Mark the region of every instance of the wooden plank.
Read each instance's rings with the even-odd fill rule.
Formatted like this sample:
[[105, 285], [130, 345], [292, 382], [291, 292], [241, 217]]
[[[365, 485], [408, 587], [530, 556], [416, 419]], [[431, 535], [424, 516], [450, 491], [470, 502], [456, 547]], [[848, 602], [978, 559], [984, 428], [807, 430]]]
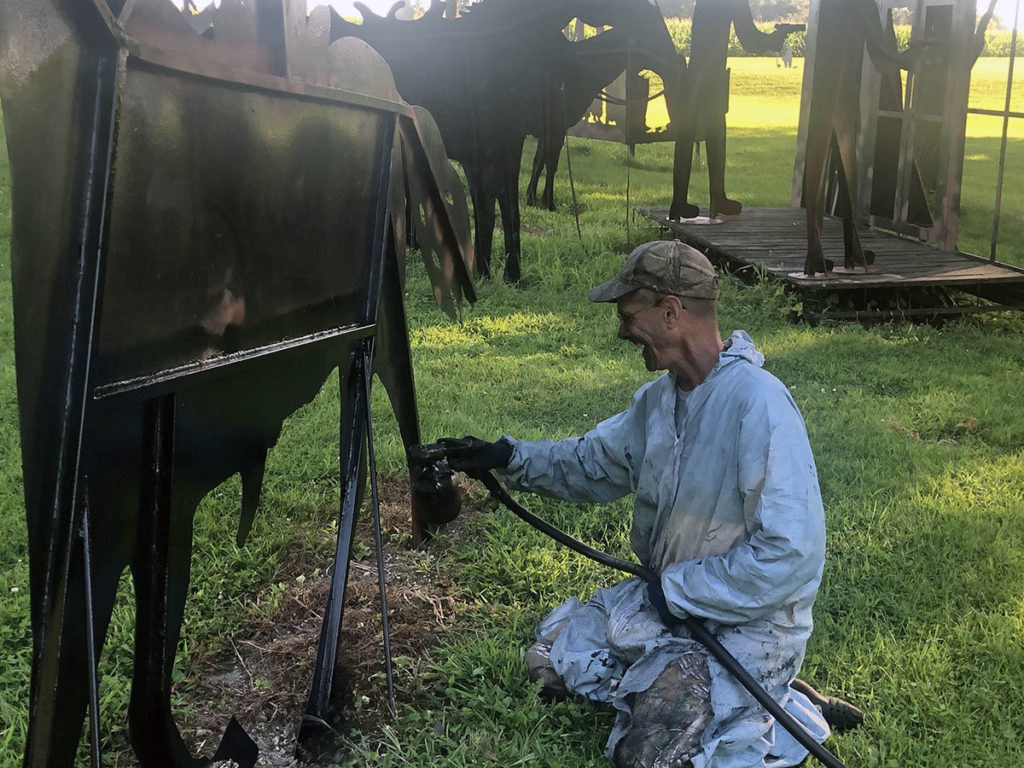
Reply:
[[[636, 209], [639, 213], [686, 242], [703, 249], [716, 259], [727, 262], [735, 268], [752, 267], [806, 291], [905, 288], [945, 286], [955, 289], [979, 289], [986, 284], [1003, 285], [1024, 284], [1024, 270], [992, 262], [974, 255], [953, 251], [941, 251], [927, 243], [901, 237], [891, 233], [857, 226], [863, 248], [876, 253], [872, 272], [856, 274], [831, 273], [827, 279], [812, 280], [789, 277], [803, 270], [806, 250], [806, 214], [799, 208], [745, 208], [741, 215], [716, 221], [671, 222], [667, 220], [667, 208]], [[844, 255], [842, 221], [827, 216], [823, 223], [823, 248], [826, 257], [841, 265]]]

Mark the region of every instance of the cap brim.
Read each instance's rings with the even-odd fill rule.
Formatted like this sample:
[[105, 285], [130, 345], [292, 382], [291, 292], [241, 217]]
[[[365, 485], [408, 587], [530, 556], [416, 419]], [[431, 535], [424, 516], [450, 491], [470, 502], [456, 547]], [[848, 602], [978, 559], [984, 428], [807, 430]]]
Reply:
[[587, 293], [588, 298], [594, 302], [612, 302], [616, 301], [639, 288], [634, 285], [626, 283], [617, 277], [609, 280], [602, 284], [590, 289]]

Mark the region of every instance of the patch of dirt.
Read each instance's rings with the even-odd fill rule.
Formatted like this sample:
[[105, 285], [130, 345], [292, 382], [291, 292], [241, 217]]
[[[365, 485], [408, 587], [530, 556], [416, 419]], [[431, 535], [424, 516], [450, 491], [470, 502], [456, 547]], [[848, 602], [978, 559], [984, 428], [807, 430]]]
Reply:
[[[230, 652], [204, 660], [194, 672], [188, 692], [182, 692], [185, 714], [179, 717], [180, 728], [193, 754], [212, 755], [232, 714], [260, 747], [260, 766], [296, 766], [297, 730], [305, 710], [317, 654], [322, 617], [330, 587], [330, 561], [296, 560], [282, 577], [263, 594], [251, 612], [252, 623], [245, 636], [230, 639]], [[439, 628], [451, 622], [460, 601], [460, 591], [436, 565], [436, 545], [429, 542], [417, 550], [408, 548], [410, 524], [408, 482], [393, 481], [380, 487], [383, 549], [391, 656], [418, 659], [433, 645]], [[370, 734], [389, 720], [379, 588], [371, 514], [365, 506], [357, 523], [344, 604], [335, 679], [341, 681], [344, 727]], [[455, 536], [470, 506], [466, 503], [461, 516], [445, 530]], [[401, 670], [395, 670], [395, 686], [400, 694]], [[333, 535], [325, 534], [333, 551]]]

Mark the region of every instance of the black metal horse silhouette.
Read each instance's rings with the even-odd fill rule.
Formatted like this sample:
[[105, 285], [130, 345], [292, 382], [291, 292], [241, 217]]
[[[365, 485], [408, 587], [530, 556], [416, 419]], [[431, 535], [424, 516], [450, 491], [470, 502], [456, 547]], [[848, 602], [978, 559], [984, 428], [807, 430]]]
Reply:
[[427, 14], [412, 22], [374, 15], [361, 3], [356, 4], [365, 19], [362, 25], [351, 24], [335, 14], [332, 26], [332, 40], [351, 34], [368, 42], [388, 61], [400, 93], [407, 101], [424, 106], [435, 116], [450, 157], [463, 164], [474, 208], [476, 265], [482, 275], [489, 275], [496, 202], [500, 209], [506, 254], [504, 278], [515, 283], [521, 277], [518, 187], [522, 148], [535, 115], [543, 114], [545, 73], [564, 72], [572, 65], [571, 51], [562, 31], [575, 17], [592, 26], [612, 26], [625, 32], [638, 59], [643, 56], [666, 83], [667, 91], [675, 96], [681, 65], [663, 20], [658, 27], [648, 21], [658, 10], [646, 0], [483, 0], [454, 19], [443, 19], [443, 3], [433, 0]]
[[[531, 114], [530, 133], [538, 138], [538, 142], [526, 195], [527, 204], [534, 205], [537, 201], [537, 189], [541, 175], [545, 173], [545, 184], [540, 199], [540, 206], [555, 211], [553, 185], [567, 130], [582, 118], [598, 94], [629, 67], [635, 72], [643, 66], [642, 55], [631, 50], [630, 31], [614, 28], [577, 42], [566, 41], [566, 54], [558, 59], [565, 69], [548, 71], [543, 74], [543, 99], [540, 112]], [[650, 16], [653, 38], [664, 24], [661, 14], [652, 6], [654, 14]]]

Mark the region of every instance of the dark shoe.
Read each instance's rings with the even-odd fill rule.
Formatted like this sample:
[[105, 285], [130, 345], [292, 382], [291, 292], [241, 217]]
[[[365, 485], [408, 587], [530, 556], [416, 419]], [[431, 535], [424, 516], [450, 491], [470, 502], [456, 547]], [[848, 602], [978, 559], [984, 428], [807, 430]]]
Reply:
[[542, 687], [539, 694], [542, 699], [549, 702], [560, 701], [568, 697], [568, 693], [564, 683], [550, 663], [551, 641], [545, 639], [537, 642], [528, 649], [524, 659], [531, 682], [542, 681]]
[[792, 689], [805, 695], [814, 706], [818, 708], [825, 720], [834, 731], [839, 732], [851, 730], [859, 726], [864, 720], [864, 712], [852, 704], [839, 698], [821, 694], [804, 681], [795, 678], [790, 685]]

